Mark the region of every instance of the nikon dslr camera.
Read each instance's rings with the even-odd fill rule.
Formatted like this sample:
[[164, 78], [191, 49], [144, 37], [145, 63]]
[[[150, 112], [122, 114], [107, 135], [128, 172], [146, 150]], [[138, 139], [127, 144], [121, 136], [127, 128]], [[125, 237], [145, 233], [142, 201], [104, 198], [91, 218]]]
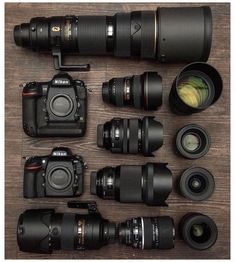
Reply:
[[24, 172], [24, 198], [49, 197], [71, 197], [81, 195], [83, 192], [83, 181], [84, 165], [82, 157], [73, 154], [69, 148], [59, 147], [53, 149], [51, 155], [43, 156], [36, 156], [28, 158], [25, 163]]
[[60, 136], [79, 137], [84, 135], [86, 128], [87, 106], [87, 91], [84, 83], [80, 80], [73, 80], [71, 76], [67, 74], [56, 74], [50, 82], [30, 82], [25, 85], [22, 93], [23, 113], [23, 128], [26, 134], [33, 137], [44, 137], [48, 136], [53, 137]]

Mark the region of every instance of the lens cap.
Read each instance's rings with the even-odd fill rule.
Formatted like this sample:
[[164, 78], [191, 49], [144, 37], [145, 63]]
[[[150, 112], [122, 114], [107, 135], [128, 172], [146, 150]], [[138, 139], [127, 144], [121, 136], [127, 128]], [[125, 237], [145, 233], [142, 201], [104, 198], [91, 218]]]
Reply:
[[200, 167], [195, 167], [185, 170], [184, 172], [181, 176], [180, 181], [180, 191], [182, 195], [188, 199], [196, 201], [200, 201], [208, 199], [213, 193], [214, 192], [215, 184], [213, 176], [208, 170]]
[[98, 194], [97, 193], [96, 186], [97, 176], [97, 172], [91, 172], [90, 177], [90, 193], [94, 195]]
[[217, 239], [218, 231], [217, 227], [214, 221], [209, 217], [205, 215], [198, 213], [190, 213], [188, 214], [187, 214], [181, 219], [180, 224], [180, 229], [179, 227], [183, 240], [192, 248], [198, 250], [204, 250], [209, 248], [214, 245]]
[[104, 146], [103, 139], [104, 126], [103, 124], [99, 124], [97, 127], [97, 145], [98, 147], [102, 147]]
[[154, 117], [149, 117], [145, 116], [142, 121], [142, 130], [143, 134], [142, 139], [142, 144], [143, 148], [142, 148], [144, 156], [153, 156], [152, 152], [153, 152], [159, 148], [163, 145], [163, 128], [162, 124], [154, 119]]
[[180, 129], [176, 134], [175, 143], [177, 150], [183, 157], [190, 159], [197, 159], [205, 155], [208, 151], [210, 147], [210, 138], [208, 134], [205, 129], [198, 125], [194, 124], [189, 124]]

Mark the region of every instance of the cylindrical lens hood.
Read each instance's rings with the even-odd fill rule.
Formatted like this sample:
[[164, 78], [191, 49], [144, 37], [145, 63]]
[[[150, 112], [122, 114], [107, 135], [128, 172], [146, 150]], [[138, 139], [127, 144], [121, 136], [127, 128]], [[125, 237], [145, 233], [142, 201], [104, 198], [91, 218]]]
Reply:
[[[212, 66], [206, 63], [196, 62], [197, 63], [192, 63], [184, 67], [179, 73], [172, 84], [172, 88], [170, 92], [169, 99], [170, 106], [173, 112], [177, 114], [187, 115], [189, 114], [201, 112], [217, 101], [222, 93], [223, 85], [222, 79], [218, 71]], [[178, 87], [179, 83], [182, 78], [185, 74], [190, 75], [195, 75], [203, 78], [207, 84], [209, 91], [209, 97], [207, 102], [202, 105], [198, 107], [193, 107], [185, 103], [180, 97], [178, 91]]]
[[207, 61], [210, 51], [212, 39], [212, 16], [210, 7], [206, 6], [197, 8], [191, 7], [169, 8], [158, 8], [157, 13], [158, 28], [157, 47], [157, 57], [160, 62], [178, 62]]
[[184, 216], [181, 220], [179, 226], [179, 230], [183, 239], [187, 245], [194, 249], [199, 250], [205, 250], [209, 248], [214, 245], [217, 239], [218, 234], [218, 230], [216, 225], [214, 221], [209, 217], [205, 215], [198, 213], [189, 213]]

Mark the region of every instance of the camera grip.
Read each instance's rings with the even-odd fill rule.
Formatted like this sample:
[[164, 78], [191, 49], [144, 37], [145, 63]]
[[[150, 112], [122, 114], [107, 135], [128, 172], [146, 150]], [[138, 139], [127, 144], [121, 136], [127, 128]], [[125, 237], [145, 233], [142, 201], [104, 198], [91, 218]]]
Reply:
[[37, 197], [36, 179], [37, 173], [31, 172], [25, 172], [24, 175], [24, 179], [23, 194], [25, 198], [33, 198]]
[[24, 96], [22, 97], [23, 123], [23, 128], [25, 133], [30, 136], [33, 137], [37, 135], [36, 120], [36, 101], [34, 96]]

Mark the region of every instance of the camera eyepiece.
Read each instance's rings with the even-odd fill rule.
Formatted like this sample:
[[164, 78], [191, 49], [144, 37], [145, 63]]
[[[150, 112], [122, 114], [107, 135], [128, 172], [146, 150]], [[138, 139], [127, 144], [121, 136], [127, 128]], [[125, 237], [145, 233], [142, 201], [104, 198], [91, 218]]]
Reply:
[[188, 65], [181, 70], [173, 83], [171, 91], [169, 97], [169, 101], [172, 111], [178, 114], [182, 114], [186, 115], [200, 112], [204, 110], [216, 102], [219, 98], [222, 92], [223, 84], [222, 79], [219, 73], [215, 68], [210, 65], [206, 63], [202, 63], [196, 62]]
[[134, 248], [143, 249], [169, 249], [174, 247], [175, 232], [173, 219], [167, 216], [163, 216], [161, 217], [140, 217], [131, 219], [119, 224], [119, 242], [125, 244]]
[[143, 108], [146, 110], [156, 110], [162, 103], [162, 80], [160, 76], [155, 72], [146, 72], [141, 75], [135, 75], [131, 77], [117, 78], [112, 79], [108, 82], [104, 82], [102, 88], [102, 93], [103, 101], [120, 107], [128, 105], [131, 105], [139, 109]]
[[99, 124], [97, 127], [97, 146], [107, 148], [105, 149], [110, 149], [112, 153], [127, 153], [136, 154], [142, 152], [146, 156], [152, 156], [152, 152], [153, 152], [162, 146], [163, 142], [163, 128], [162, 124], [154, 119], [154, 117], [147, 116], [142, 119], [134, 118], [127, 119], [123, 118], [114, 118], [104, 124]]
[[175, 142], [177, 150], [183, 157], [190, 159], [197, 159], [205, 155], [208, 151], [210, 147], [210, 138], [208, 134], [205, 129], [195, 124], [190, 124], [185, 126], [178, 131], [176, 135]]
[[188, 214], [187, 214], [181, 219], [180, 224], [180, 231], [184, 241], [188, 244], [191, 248], [199, 250], [204, 250], [209, 248], [214, 245], [217, 239], [218, 231], [217, 227], [214, 221], [209, 217], [205, 215], [198, 213], [190, 213]]
[[191, 200], [198, 201], [206, 200], [207, 199], [213, 194], [215, 186], [215, 184], [213, 176], [207, 169], [200, 167], [193, 167], [183, 171], [185, 172], [181, 175], [180, 182], [180, 191], [182, 195], [183, 196]]
[[149, 205], [155, 205], [164, 206], [166, 205], [165, 201], [169, 195], [172, 190], [172, 174], [170, 170], [166, 167], [166, 164], [160, 163], [146, 163], [148, 164], [136, 166], [132, 165], [129, 166], [125, 165], [114, 167], [106, 167], [96, 172], [91, 172], [91, 181], [90, 186], [91, 194], [94, 194], [104, 199], [114, 199], [121, 202], [126, 203], [134, 203], [143, 202]]

